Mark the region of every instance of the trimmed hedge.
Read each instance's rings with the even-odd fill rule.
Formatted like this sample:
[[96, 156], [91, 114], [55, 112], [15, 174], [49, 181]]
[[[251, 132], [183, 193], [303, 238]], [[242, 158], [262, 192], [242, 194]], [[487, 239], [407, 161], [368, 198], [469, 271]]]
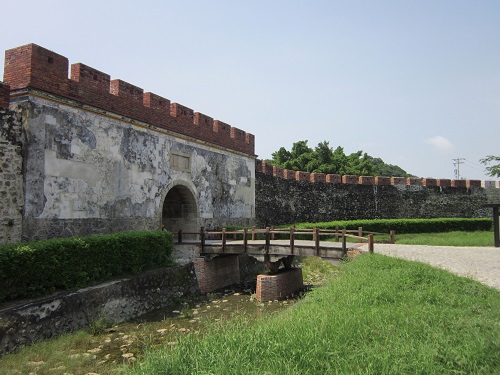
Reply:
[[17, 298], [36, 297], [58, 290], [86, 286], [121, 276], [135, 274], [148, 269], [172, 265], [173, 235], [166, 231], [130, 231], [110, 234], [48, 240], [0, 246], [0, 302]]
[[361, 226], [364, 231], [387, 233], [391, 230], [395, 230], [396, 234], [413, 233], [428, 233], [458, 231], [488, 231], [492, 229], [492, 220], [488, 218], [437, 218], [435, 219], [390, 219], [368, 220], [333, 221], [334, 222], [302, 223], [296, 224], [296, 228], [307, 229], [312, 228], [315, 226], [321, 229], [334, 229], [338, 226], [341, 229], [354, 230]]

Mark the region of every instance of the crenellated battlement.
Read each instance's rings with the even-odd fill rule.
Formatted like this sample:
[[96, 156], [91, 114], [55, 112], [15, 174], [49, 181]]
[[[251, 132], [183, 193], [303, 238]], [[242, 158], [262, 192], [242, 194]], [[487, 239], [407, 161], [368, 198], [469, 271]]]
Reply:
[[143, 89], [119, 79], [111, 80], [111, 76], [81, 63], [72, 64], [68, 79], [69, 60], [63, 56], [34, 44], [30, 44], [5, 51], [4, 84], [0, 84], [0, 106], [9, 106], [9, 84], [11, 93], [22, 89], [33, 88], [72, 100], [155, 126], [253, 156], [255, 152], [255, 140], [254, 136], [230, 125], [197, 112], [178, 103], [171, 103], [170, 100], [149, 92], [144, 93]]
[[473, 187], [496, 188], [500, 188], [500, 181], [458, 180], [442, 179], [405, 177], [369, 176], [343, 175], [334, 174], [312, 173], [300, 171], [295, 171], [274, 166], [259, 159], [256, 159], [256, 171], [279, 178], [286, 179], [293, 179], [297, 181], [313, 182], [323, 182], [335, 184], [362, 185], [384, 186], [391, 185], [426, 186], [427, 187], [464, 187], [469, 188]]

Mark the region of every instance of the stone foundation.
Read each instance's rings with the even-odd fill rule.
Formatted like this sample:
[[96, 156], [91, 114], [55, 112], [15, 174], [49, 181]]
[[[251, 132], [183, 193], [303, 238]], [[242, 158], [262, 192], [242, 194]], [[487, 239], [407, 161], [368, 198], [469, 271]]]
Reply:
[[174, 305], [183, 297], [200, 294], [192, 264], [183, 267], [165, 268], [151, 271], [126, 279], [119, 280], [71, 292], [65, 292], [31, 301], [23, 304], [19, 303], [0, 309], [0, 355], [10, 352], [22, 346], [26, 345], [64, 333], [88, 327], [90, 323], [99, 319], [104, 319], [111, 322], [119, 322], [143, 315], [148, 312]]
[[258, 275], [257, 277], [256, 298], [260, 301], [268, 301], [284, 299], [303, 288], [302, 271], [300, 267], [288, 270], [284, 270], [278, 274], [272, 275]]

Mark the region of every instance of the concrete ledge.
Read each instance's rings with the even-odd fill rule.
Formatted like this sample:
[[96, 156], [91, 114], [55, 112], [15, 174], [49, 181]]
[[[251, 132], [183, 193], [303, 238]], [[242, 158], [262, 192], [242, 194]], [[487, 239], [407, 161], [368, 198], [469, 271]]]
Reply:
[[260, 301], [269, 301], [283, 299], [303, 288], [302, 272], [301, 268], [293, 268], [295, 269], [285, 270], [278, 274], [272, 275], [257, 275], [256, 298]]

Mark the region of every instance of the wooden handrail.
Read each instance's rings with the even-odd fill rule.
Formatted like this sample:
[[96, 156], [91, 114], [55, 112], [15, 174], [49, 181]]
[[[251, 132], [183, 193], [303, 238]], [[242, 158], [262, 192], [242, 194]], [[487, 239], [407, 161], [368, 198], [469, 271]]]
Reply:
[[[245, 253], [248, 252], [248, 239], [255, 240], [257, 235], [264, 235], [266, 254], [269, 254], [269, 248], [275, 245], [271, 242], [276, 239], [276, 235], [289, 235], [291, 253], [294, 253], [295, 242], [297, 235], [311, 236], [317, 254], [320, 255], [320, 240], [321, 236], [334, 236], [337, 242], [341, 237], [342, 243], [342, 249], [345, 255], [347, 252], [347, 238], [352, 238], [368, 243], [369, 252], [373, 254], [374, 246], [374, 235], [388, 235], [386, 233], [363, 231], [361, 226], [356, 230], [348, 230], [344, 229], [340, 230], [336, 226], [335, 230], [324, 229], [320, 229], [316, 226], [311, 229], [307, 228], [303, 229], [297, 229], [293, 226], [289, 228], [274, 229], [274, 227], [267, 227], [264, 229], [257, 229], [252, 225], [251, 232], [246, 228], [239, 230], [234, 230], [228, 231], [225, 227], [221, 230], [211, 231], [206, 231], [204, 227], [201, 227], [200, 232], [186, 232], [179, 230], [177, 234], [178, 244], [188, 243], [194, 243], [189, 241], [185, 241], [183, 236], [188, 235], [199, 235], [200, 239], [201, 251], [203, 252], [205, 247], [220, 246], [220, 242], [211, 243], [207, 241], [207, 236], [220, 236], [222, 244], [222, 253], [226, 251], [228, 236], [232, 236], [232, 240], [236, 240], [242, 236], [244, 249]], [[391, 243], [395, 243], [395, 231], [391, 230], [389, 234]], [[362, 234], [368, 235], [364, 238]]]

